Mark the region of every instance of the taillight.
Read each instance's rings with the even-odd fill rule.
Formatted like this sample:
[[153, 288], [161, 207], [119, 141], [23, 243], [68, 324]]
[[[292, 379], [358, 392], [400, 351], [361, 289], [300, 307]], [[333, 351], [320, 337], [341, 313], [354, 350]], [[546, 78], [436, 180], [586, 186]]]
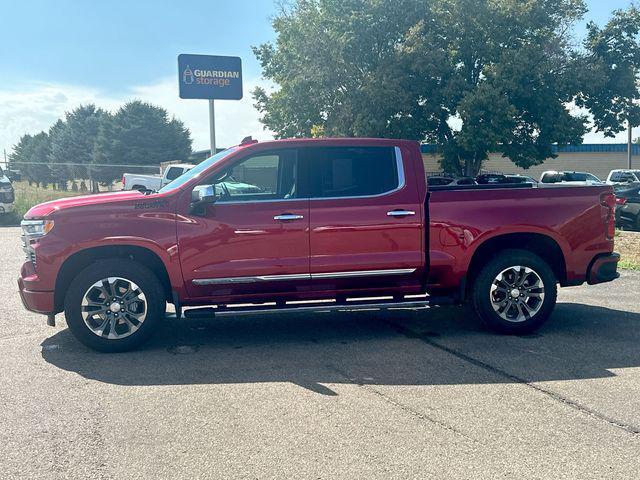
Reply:
[[124, 189], [125, 186], [125, 175], [123, 174], [122, 179], [122, 183]]
[[616, 197], [616, 205], [619, 206], [623, 206], [627, 203], [627, 199], [623, 197]]
[[608, 192], [601, 194], [600, 198], [600, 202], [603, 207], [607, 208], [606, 227], [606, 235], [607, 239], [613, 239], [615, 235], [615, 209], [617, 201], [614, 192]]

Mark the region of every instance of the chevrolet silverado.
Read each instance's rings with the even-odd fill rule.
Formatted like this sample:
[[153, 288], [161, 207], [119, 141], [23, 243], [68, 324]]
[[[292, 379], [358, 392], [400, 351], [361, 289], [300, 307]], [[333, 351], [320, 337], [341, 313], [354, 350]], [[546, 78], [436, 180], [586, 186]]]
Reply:
[[[419, 143], [400, 139], [290, 139], [260, 143], [249, 141], [216, 154], [154, 192], [125, 191], [61, 199], [32, 207], [21, 222], [26, 259], [17, 283], [25, 308], [47, 315], [52, 325], [58, 312], [64, 312], [69, 329], [83, 344], [100, 351], [123, 351], [137, 347], [151, 336], [165, 316], [167, 302], [174, 305], [178, 317], [239, 315], [243, 313], [341, 309], [408, 307], [469, 302], [485, 325], [504, 334], [523, 334], [535, 330], [549, 318], [556, 302], [557, 287], [614, 281], [620, 256], [614, 253], [615, 196], [610, 185], [537, 188], [525, 183], [427, 187]], [[224, 185], [233, 180], [252, 187], [232, 190]]]

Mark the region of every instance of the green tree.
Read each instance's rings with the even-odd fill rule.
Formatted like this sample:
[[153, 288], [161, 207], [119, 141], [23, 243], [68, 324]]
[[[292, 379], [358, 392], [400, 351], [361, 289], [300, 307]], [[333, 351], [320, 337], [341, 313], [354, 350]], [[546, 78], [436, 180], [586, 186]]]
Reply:
[[48, 163], [48, 159], [50, 152], [50, 140], [47, 132], [41, 132], [35, 135], [23, 135], [14, 147], [12, 152], [9, 156], [10, 164], [12, 169], [20, 170], [23, 177], [27, 179], [30, 184], [35, 183], [39, 186], [46, 186], [54, 180]]
[[[88, 167], [68, 166], [55, 167], [55, 175], [58, 183], [65, 188], [67, 181], [77, 178], [88, 178], [93, 180], [93, 171], [90, 167], [93, 157], [94, 147], [101, 124], [110, 114], [92, 104], [80, 106], [70, 112], [66, 113], [64, 122], [58, 121], [51, 129], [51, 152], [49, 158], [52, 163], [70, 163], [86, 165]], [[97, 190], [97, 186], [93, 185], [93, 191]]]
[[587, 25], [588, 34], [584, 44], [586, 52], [582, 76], [589, 79], [577, 102], [579, 106], [586, 107], [593, 115], [595, 128], [606, 136], [612, 137], [624, 130], [628, 122], [633, 127], [640, 126], [640, 107], [635, 101], [640, 98], [638, 75], [640, 71], [640, 11], [635, 5], [626, 10], [616, 10], [607, 24], [602, 29], [592, 22]]
[[27, 171], [28, 165], [25, 163], [29, 157], [29, 150], [33, 136], [29, 134], [24, 134], [19, 140], [17, 144], [13, 146], [13, 148], [8, 157], [9, 161], [9, 169], [20, 171], [22, 177], [28, 180], [30, 184], [34, 181], [29, 175], [29, 172]]
[[569, 107], [580, 91], [578, 54], [570, 43], [571, 26], [584, 15], [586, 9], [582, 0], [362, 0], [299, 0], [273, 20], [277, 37], [275, 43], [253, 48], [266, 77], [278, 86], [272, 93], [258, 87], [253, 93], [263, 123], [279, 137], [309, 136], [318, 130], [332, 136], [400, 137], [437, 143], [444, 158], [442, 167], [453, 173], [476, 174], [490, 151], [500, 152], [525, 169], [553, 156], [553, 144], [579, 143], [587, 129], [587, 117], [572, 114]]
[[180, 120], [170, 117], [165, 109], [140, 101], [133, 101], [126, 104], [115, 113], [113, 120], [112, 131], [108, 136], [112, 138], [114, 142], [110, 149], [114, 158], [121, 164], [134, 165], [157, 165], [162, 162], [173, 160], [186, 160], [190, 155], [192, 142], [189, 131]]

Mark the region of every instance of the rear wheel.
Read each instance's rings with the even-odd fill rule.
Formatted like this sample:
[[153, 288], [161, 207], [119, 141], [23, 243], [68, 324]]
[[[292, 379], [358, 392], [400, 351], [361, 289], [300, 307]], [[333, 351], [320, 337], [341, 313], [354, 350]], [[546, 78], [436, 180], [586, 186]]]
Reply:
[[119, 259], [100, 261], [90, 265], [80, 272], [71, 282], [65, 298], [65, 314], [68, 326], [76, 338], [90, 348], [104, 352], [119, 352], [133, 349], [139, 346], [151, 337], [164, 313], [166, 304], [162, 287], [153, 273], [145, 267], [135, 262]]
[[508, 334], [526, 334], [535, 331], [548, 319], [554, 308], [557, 297], [557, 280], [550, 266], [538, 256], [530, 252], [522, 250], [507, 250], [498, 254], [488, 261], [477, 276], [473, 285], [471, 294], [475, 311], [487, 326], [496, 331]]

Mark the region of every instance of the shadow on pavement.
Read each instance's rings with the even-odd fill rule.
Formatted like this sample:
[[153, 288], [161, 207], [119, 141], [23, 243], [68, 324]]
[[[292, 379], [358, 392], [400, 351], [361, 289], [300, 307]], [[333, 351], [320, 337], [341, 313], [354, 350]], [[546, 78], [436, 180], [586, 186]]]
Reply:
[[593, 306], [566, 303], [558, 305], [552, 319], [539, 333], [526, 337], [504, 337], [483, 331], [468, 310], [449, 308], [418, 311], [295, 314], [242, 317], [204, 322], [169, 320], [161, 332], [142, 350], [121, 354], [100, 354], [87, 349], [77, 342], [66, 329], [42, 342], [42, 356], [49, 363], [64, 370], [75, 372], [88, 379], [119, 385], [227, 384], [265, 382], [290, 382], [321, 394], [334, 395], [333, 391], [323, 384], [340, 383], [390, 385], [440, 385], [514, 382], [514, 378], [527, 382], [612, 377], [610, 369], [640, 366], [640, 314]]

